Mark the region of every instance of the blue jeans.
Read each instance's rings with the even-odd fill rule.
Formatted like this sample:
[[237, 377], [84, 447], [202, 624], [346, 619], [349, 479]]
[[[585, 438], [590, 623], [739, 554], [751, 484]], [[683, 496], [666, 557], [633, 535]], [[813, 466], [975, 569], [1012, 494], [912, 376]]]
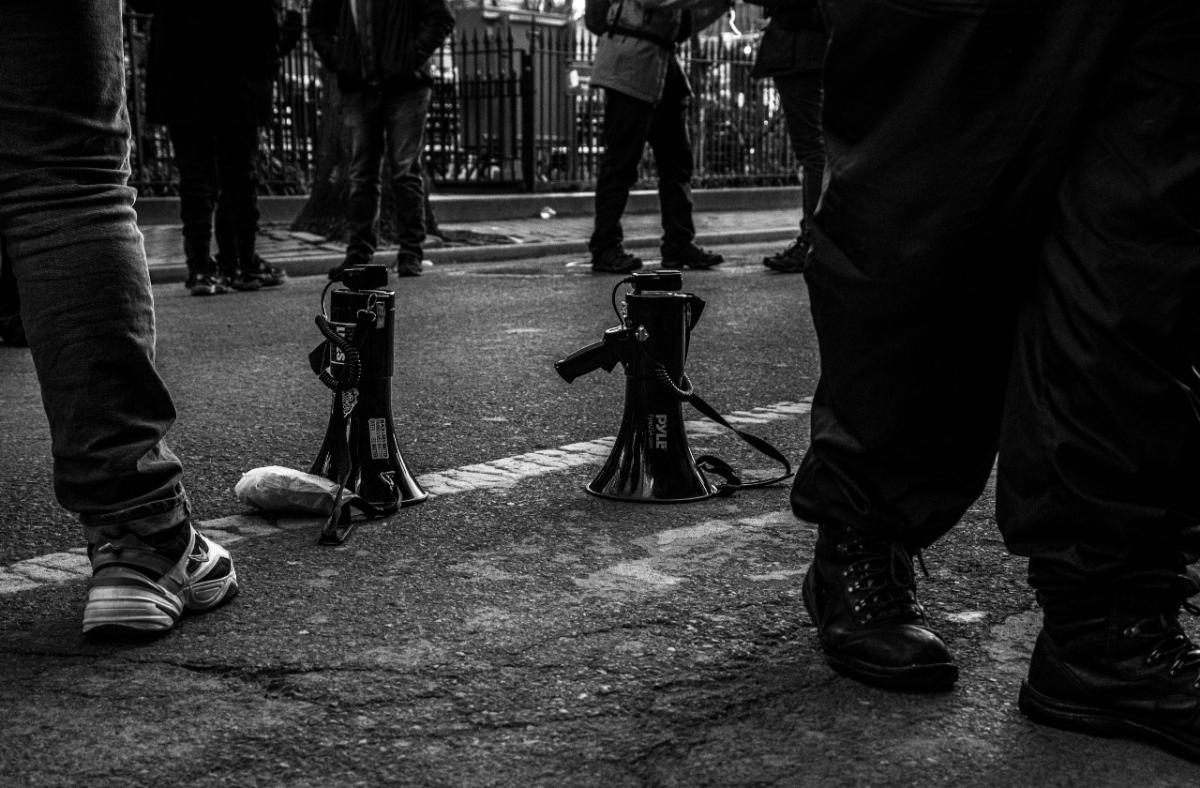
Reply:
[[51, 432], [55, 492], [62, 506], [79, 515], [90, 543], [127, 534], [147, 535], [177, 525], [188, 516], [188, 502], [181, 483], [182, 465], [162, 441], [177, 412], [154, 364], [155, 340], [154, 312], [142, 236], [138, 230], [128, 178], [129, 129], [124, 90], [121, 5], [103, 0], [5, 0], [0, 20], [0, 230], [19, 289], [21, 310]]
[[381, 166], [386, 152], [395, 202], [396, 234], [401, 255], [414, 255], [420, 258], [425, 237], [424, 190], [419, 167], [419, 157], [423, 147], [423, 136], [432, 90], [426, 87], [396, 94], [373, 88], [345, 94], [342, 99], [344, 121], [351, 133], [351, 156], [349, 168], [350, 192], [348, 202], [349, 241], [346, 261], [359, 264], [371, 261], [377, 247], [381, 192]]

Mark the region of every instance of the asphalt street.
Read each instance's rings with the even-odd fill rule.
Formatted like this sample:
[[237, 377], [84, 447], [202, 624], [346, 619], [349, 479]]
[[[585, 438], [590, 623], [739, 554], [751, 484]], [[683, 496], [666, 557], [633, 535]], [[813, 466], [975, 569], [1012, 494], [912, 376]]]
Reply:
[[[324, 435], [331, 395], [307, 367], [325, 278], [301, 275], [275, 290], [193, 299], [176, 281], [155, 285], [159, 364], [180, 412], [168, 441], [182, 458], [197, 518], [234, 553], [243, 591], [233, 602], [150, 642], [88, 642], [78, 632], [87, 571], [77, 526], [53, 501], [47, 427], [27, 351], [0, 347], [0, 785], [346, 786], [541, 786], [1192, 786], [1198, 767], [1135, 742], [1095, 739], [1036, 726], [1019, 714], [1015, 699], [1039, 620], [1021, 562], [1006, 554], [995, 528], [990, 488], [947, 538], [926, 553], [921, 598], [960, 662], [961, 679], [953, 692], [919, 697], [868, 688], [838, 676], [823, 661], [798, 591], [814, 540], [814, 527], [790, 515], [786, 484], [678, 505], [623, 504], [585, 494], [621, 419], [624, 376], [597, 371], [566, 385], [551, 364], [615, 325], [609, 294], [619, 278], [593, 275], [572, 256], [560, 256], [435, 265], [421, 278], [398, 281], [393, 410], [404, 460], [433, 495], [424, 503], [359, 527], [341, 548], [317, 545], [318, 521], [265, 518], [237, 502], [231, 489], [246, 470], [269, 464], [307, 469]], [[691, 342], [687, 373], [706, 400], [798, 461], [807, 443], [807, 410], [819, 372], [803, 279], [766, 272], [759, 261], [778, 244], [725, 246], [729, 262], [714, 271], [685, 273], [684, 286], [708, 302]], [[716, 453], [750, 477], [774, 473], [772, 462], [689, 411], [692, 451]]]

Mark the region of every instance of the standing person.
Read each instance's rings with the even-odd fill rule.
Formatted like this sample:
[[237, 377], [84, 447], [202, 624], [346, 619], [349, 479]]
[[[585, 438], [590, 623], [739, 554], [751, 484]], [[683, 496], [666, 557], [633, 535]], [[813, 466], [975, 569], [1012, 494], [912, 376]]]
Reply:
[[[186, 285], [195, 296], [281, 285], [287, 274], [265, 262], [255, 251], [259, 216], [257, 200], [259, 129], [273, 122], [273, 84], [277, 71], [281, 37], [279, 0], [130, 0], [129, 5], [140, 12], [153, 13], [147, 79], [147, 120], [167, 125], [179, 174], [180, 207], [188, 275]], [[211, 258], [215, 210], [217, 214], [217, 261]]]
[[[239, 218], [239, 211], [242, 206], [235, 198], [237, 194], [236, 189], [232, 196], [226, 189], [219, 192], [214, 217], [213, 230], [218, 252], [216, 258], [217, 268], [225, 281], [231, 281], [235, 272], [240, 269], [246, 270], [265, 287], [280, 285], [287, 279], [286, 271], [267, 262], [251, 246], [249, 264], [239, 265], [239, 258], [245, 259], [240, 250], [248, 243], [256, 244], [258, 231], [257, 188], [255, 192], [254, 230], [253, 243], [248, 231], [243, 231]], [[285, 10], [276, 49], [277, 57], [281, 60], [292, 52], [303, 36], [303, 18], [299, 8], [300, 0], [285, 0]], [[259, 99], [272, 102], [272, 91], [270, 85], [258, 85]], [[271, 119], [264, 125], [269, 125], [273, 120], [273, 106], [269, 113]], [[256, 151], [256, 163], [262, 155]], [[239, 242], [239, 235], [244, 232], [244, 239]]]
[[456, 21], [445, 0], [314, 0], [309, 18], [309, 35], [325, 67], [336, 75], [344, 119], [351, 132], [348, 205], [349, 241], [345, 261], [329, 272], [330, 279], [339, 280], [345, 268], [370, 263], [377, 249], [381, 191], [381, 165], [386, 154], [395, 201], [399, 250], [393, 267], [398, 276], [420, 276], [426, 235], [424, 190], [419, 163], [433, 83], [428, 61], [452, 32]]
[[136, 224], [133, 190], [127, 187], [130, 129], [125, 104], [121, 4], [102, 0], [5, 0], [0, 27], [0, 238], [7, 251], [19, 291], [27, 336], [50, 427], [55, 493], [62, 506], [80, 516], [93, 571], [83, 615], [84, 633], [111, 631], [162, 632], [171, 628], [183, 614], [209, 611], [238, 593], [237, 578], [228, 552], [195, 530], [178, 460], [163, 440], [177, 413], [154, 364], [154, 312], [143, 241]]
[[608, 30], [597, 38], [591, 84], [605, 88], [604, 145], [596, 186], [594, 228], [589, 241], [592, 270], [598, 273], [627, 273], [642, 267], [642, 260], [624, 249], [621, 220], [647, 142], [652, 149], [657, 170], [658, 192], [663, 230], [661, 245], [662, 267], [704, 269], [723, 263], [723, 256], [696, 247], [690, 182], [694, 164], [686, 113], [692, 91], [676, 54], [676, 44], [720, 18], [731, 6], [730, 0], [620, 0], [611, 5]]
[[800, 232], [797, 238], [783, 250], [762, 260], [765, 266], [781, 273], [802, 273], [808, 265], [812, 244], [810, 225], [820, 198], [824, 166], [824, 153], [820, 127], [821, 97], [820, 70], [826, 43], [825, 25], [816, 0], [748, 0], [764, 5], [769, 22], [762, 34], [751, 75], [754, 79], [771, 78], [779, 97], [791, 146], [801, 169], [801, 207]]
[[812, 408], [811, 444], [794, 483], [791, 500], [797, 516], [819, 524], [815, 555], [802, 590], [829, 663], [851, 678], [901, 689], [949, 688], [958, 672], [945, 642], [929, 626], [916, 596], [911, 557], [951, 529], [996, 471], [996, 518], [1009, 550], [1028, 559], [1028, 576], [1042, 611], [1042, 625], [1018, 705], [1038, 722], [1097, 734], [1140, 737], [1200, 761], [1200, 653], [1177, 619], [1200, 586], [1194, 564], [1200, 554], [1200, 196], [1200, 5], [1180, 0], [977, 2], [838, 0], [823, 3], [831, 33], [823, 73], [827, 184], [815, 221], [815, 258], [806, 275], [820, 345], [821, 373]]

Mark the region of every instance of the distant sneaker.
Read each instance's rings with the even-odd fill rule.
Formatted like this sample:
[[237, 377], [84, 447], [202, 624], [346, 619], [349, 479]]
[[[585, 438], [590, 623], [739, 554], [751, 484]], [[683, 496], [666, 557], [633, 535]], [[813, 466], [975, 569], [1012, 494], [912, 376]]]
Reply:
[[93, 573], [83, 617], [83, 634], [128, 633], [154, 634], [169, 631], [184, 614], [206, 612], [235, 597], [239, 589], [231, 557], [226, 549], [204, 537], [189, 522], [176, 541], [156, 547], [133, 536], [89, 548]]
[[413, 277], [422, 275], [422, 260], [421, 256], [408, 253], [398, 253], [393, 269], [398, 277]]
[[207, 296], [223, 294], [229, 291], [223, 278], [213, 274], [197, 274], [189, 287], [189, 291], [192, 296]]
[[808, 268], [811, 258], [811, 237], [805, 232], [782, 251], [773, 255], [764, 258], [763, 263], [767, 268], [780, 273], [803, 273]]
[[288, 279], [288, 273], [283, 269], [272, 265], [259, 255], [255, 254], [253, 260], [253, 264], [246, 273], [248, 277], [256, 279], [260, 282], [262, 287], [266, 288], [280, 286]]
[[705, 250], [692, 243], [665, 245], [661, 247], [662, 259], [661, 266], [666, 269], [677, 269], [688, 268], [700, 270], [711, 268], [725, 261], [722, 255]]
[[643, 268], [643, 262], [639, 257], [627, 252], [622, 246], [618, 245], [592, 254], [591, 265], [593, 273], [603, 273], [624, 274]]

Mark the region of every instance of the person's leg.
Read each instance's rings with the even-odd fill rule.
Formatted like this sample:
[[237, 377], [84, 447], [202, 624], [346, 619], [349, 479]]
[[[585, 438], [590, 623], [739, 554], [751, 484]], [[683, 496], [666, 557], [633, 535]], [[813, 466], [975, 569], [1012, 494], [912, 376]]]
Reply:
[[220, 196], [218, 202], [218, 243], [221, 272], [233, 288], [239, 290], [256, 290], [263, 286], [263, 282], [251, 273], [256, 266], [254, 257], [259, 215], [257, 200], [258, 177], [255, 163], [258, 146], [258, 128], [248, 124], [241, 126], [225, 126], [215, 130], [214, 136]]
[[663, 97], [655, 108], [647, 137], [655, 159], [663, 233], [662, 246], [682, 246], [692, 243], [695, 236], [691, 183], [694, 167], [690, 132], [687, 125], [687, 109], [690, 97], [686, 81], [676, 61], [672, 59], [666, 78]]
[[702, 250], [694, 244], [695, 232], [691, 183], [694, 166], [690, 134], [687, 123], [687, 108], [690, 101], [690, 90], [677, 62], [673, 59], [667, 72], [663, 97], [654, 109], [647, 137], [655, 159], [663, 236], [661, 240], [662, 267], [675, 269], [684, 267], [702, 269], [724, 262], [720, 255]]
[[[217, 197], [213, 223], [213, 233], [217, 251], [216, 256], [217, 269], [223, 273], [228, 268], [236, 268], [237, 254], [237, 237], [228, 199], [224, 193], [220, 192]], [[218, 182], [222, 178], [218, 169]]]
[[188, 268], [188, 282], [193, 285], [216, 274], [215, 264], [211, 257], [211, 243], [213, 235], [213, 217], [219, 190], [215, 139], [208, 129], [172, 123], [168, 128], [179, 178], [179, 201], [186, 263]]
[[774, 270], [788, 273], [802, 273], [807, 267], [811, 250], [811, 234], [809, 225], [816, 211], [822, 187], [824, 160], [823, 144], [820, 131], [821, 79], [818, 71], [773, 77], [783, 112], [792, 150], [800, 167], [801, 181], [801, 213], [798, 238], [782, 252], [765, 259], [763, 263]]
[[381, 166], [383, 158], [386, 130], [382, 116], [381, 97], [376, 90], [366, 90], [343, 95], [343, 119], [350, 131], [350, 158], [348, 166], [349, 192], [347, 204], [349, 240], [345, 265], [363, 264], [371, 262], [378, 243], [378, 227], [381, 193]]
[[615, 260], [623, 255], [623, 232], [621, 221], [632, 186], [637, 180], [637, 169], [646, 145], [653, 109], [652, 105], [612, 89], [605, 89], [605, 100], [603, 135], [605, 148], [601, 158], [595, 192], [594, 228], [588, 243], [594, 263]]
[[912, 2], [902, 6], [877, 0], [845, 0], [825, 5], [833, 30], [825, 61], [822, 129], [828, 157], [826, 187], [813, 223], [816, 255], [806, 275], [820, 348], [821, 372], [812, 409], [810, 444], [793, 484], [792, 505], [798, 517], [820, 524], [817, 551], [804, 591], [831, 662], [860, 680], [934, 687], [954, 680], [946, 650], [935, 645], [916, 600], [910, 562], [896, 573], [897, 561], [939, 539], [981, 493], [994, 463], [1017, 304], [1027, 289], [1033, 254], [1045, 229], [1062, 167], [1071, 153], [1070, 132], [1087, 109], [1084, 102], [1102, 65], [1077, 53], [1092, 53], [1111, 36], [1111, 20], [1096, 11], [1096, 24], [1087, 24], [1063, 2], [1038, 4]]
[[824, 166], [824, 152], [820, 124], [821, 102], [821, 77], [818, 71], [773, 77], [780, 100], [792, 149], [801, 170], [802, 184], [802, 216], [800, 224], [802, 231], [815, 214], [820, 193]]
[[1073, 155], [1059, 192], [1054, 222], [1043, 243], [1035, 287], [1020, 316], [998, 466], [997, 517], [1010, 550], [1029, 557], [1029, 575], [1043, 609], [1045, 626], [1034, 656], [1021, 708], [1038, 719], [1087, 731], [1120, 730], [1150, 738], [1200, 761], [1200, 721], [1159, 710], [1200, 707], [1200, 649], [1190, 644], [1175, 620], [1181, 605], [1200, 590], [1195, 563], [1200, 556], [1200, 422], [1200, 211], [1200, 63], [1194, 46], [1200, 39], [1200, 8], [1191, 2], [1128, 3], [1134, 12], [1121, 19], [1121, 40], [1106, 52], [1109, 70], [1086, 123], [1069, 148]]
[[189, 524], [189, 503], [182, 484], [182, 466], [163, 440], [176, 415], [173, 402], [154, 365], [154, 311], [142, 237], [138, 230], [128, 180], [129, 125], [125, 106], [120, 6], [100, 0], [73, 0], [67, 8], [34, 0], [10, 0], [0, 30], [0, 116], [5, 117], [0, 148], [0, 227], [18, 284], [30, 347], [50, 428], [56, 497], [66, 509], [79, 514], [93, 557], [94, 576], [84, 617], [85, 632], [101, 624], [140, 629], [168, 629], [185, 609], [205, 610], [236, 594], [236, 579], [226, 552], [200, 537]]
[[432, 92], [429, 87], [386, 98], [385, 107], [387, 118], [387, 149], [396, 216], [396, 228], [399, 250], [395, 266], [396, 274], [403, 276], [420, 275], [423, 255], [422, 245], [425, 239], [425, 210], [424, 187], [418, 163], [423, 146], [424, 129]]

